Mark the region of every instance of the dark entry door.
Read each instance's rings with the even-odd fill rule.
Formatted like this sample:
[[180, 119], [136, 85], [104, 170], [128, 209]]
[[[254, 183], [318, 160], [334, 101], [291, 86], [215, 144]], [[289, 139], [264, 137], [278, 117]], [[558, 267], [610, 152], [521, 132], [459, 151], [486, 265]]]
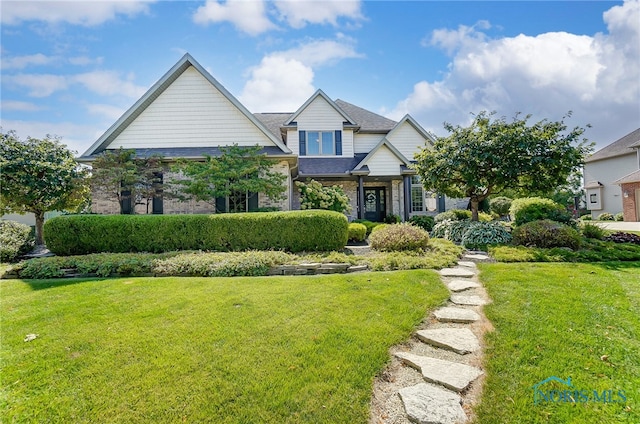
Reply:
[[385, 217], [386, 204], [385, 193], [385, 187], [376, 187], [374, 188], [365, 188], [364, 191], [365, 211], [364, 218], [370, 221], [377, 222], [381, 222]]

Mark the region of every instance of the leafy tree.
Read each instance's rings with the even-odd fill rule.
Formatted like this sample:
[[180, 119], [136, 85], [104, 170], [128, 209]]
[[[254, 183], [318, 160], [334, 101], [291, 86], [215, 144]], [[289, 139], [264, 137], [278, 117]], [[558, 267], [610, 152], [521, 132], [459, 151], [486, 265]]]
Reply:
[[321, 209], [330, 210], [342, 213], [350, 210], [350, 202], [348, 198], [341, 187], [336, 185], [330, 186], [324, 186], [320, 183], [314, 180], [309, 180], [305, 183], [299, 181], [295, 182], [301, 195], [301, 209]]
[[180, 186], [179, 192], [184, 196], [208, 202], [216, 206], [216, 198], [229, 198], [231, 211], [241, 211], [246, 200], [247, 193], [261, 193], [274, 201], [283, 199], [286, 188], [284, 184], [286, 176], [272, 170], [272, 160], [268, 159], [266, 155], [260, 153], [261, 146], [241, 147], [236, 144], [230, 146], [220, 147], [221, 155], [217, 157], [205, 155], [203, 161], [179, 161], [173, 169], [183, 175], [171, 181], [171, 185]]
[[472, 213], [472, 220], [478, 221], [478, 204], [492, 194], [498, 194], [509, 188], [534, 194], [552, 190], [567, 183], [568, 176], [583, 163], [584, 157], [592, 150], [592, 144], [580, 139], [585, 129], [577, 127], [568, 132], [564, 120], [552, 123], [546, 119], [528, 126], [529, 114], [521, 120], [518, 115], [509, 123], [504, 118], [493, 119], [494, 114], [484, 111], [476, 115], [470, 127], [454, 126], [445, 122], [445, 129], [451, 134], [438, 138], [432, 149], [426, 148], [416, 155], [417, 163], [415, 167], [426, 189], [436, 191], [452, 197], [469, 197]]
[[1, 132], [0, 147], [0, 202], [2, 210], [20, 213], [29, 212], [35, 214], [36, 226], [36, 245], [44, 245], [43, 226], [45, 212], [55, 210], [73, 211], [86, 200], [89, 192], [86, 169], [80, 167], [73, 155], [57, 137], [48, 135], [42, 139], [27, 137], [26, 141], [21, 141], [14, 131]]
[[135, 197], [136, 203], [145, 205], [147, 215], [149, 212], [149, 206], [153, 199], [161, 192], [163, 197], [167, 198], [171, 195], [170, 191], [163, 190], [163, 173], [164, 169], [162, 163], [162, 157], [158, 155], [153, 155], [147, 158], [133, 159], [136, 166], [136, 172], [137, 178], [133, 188], [132, 192]]

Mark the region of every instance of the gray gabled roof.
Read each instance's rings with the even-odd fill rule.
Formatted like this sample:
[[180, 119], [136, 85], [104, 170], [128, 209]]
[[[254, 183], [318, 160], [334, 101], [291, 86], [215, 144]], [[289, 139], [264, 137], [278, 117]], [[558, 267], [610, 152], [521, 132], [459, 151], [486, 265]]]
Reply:
[[345, 177], [350, 176], [350, 173], [356, 166], [364, 158], [366, 154], [355, 154], [353, 158], [345, 157], [309, 158], [302, 156], [298, 158], [299, 168], [299, 175], [301, 178], [310, 177]]
[[608, 145], [596, 152], [585, 160], [585, 163], [593, 162], [601, 160], [630, 154], [635, 152], [632, 148], [637, 148], [640, 141], [640, 127], [634, 131]]
[[614, 180], [614, 184], [620, 185], [623, 184], [640, 182], [640, 170], [637, 170], [615, 181]]
[[397, 122], [352, 104], [339, 99], [334, 102], [338, 106], [354, 119], [356, 123], [360, 126], [360, 132], [383, 133], [387, 133], [397, 125]]
[[265, 127], [280, 139], [284, 139], [283, 129], [284, 123], [293, 113], [254, 113], [254, 116], [263, 123]]
[[187, 69], [192, 66], [220, 92], [279, 148], [285, 154], [291, 152], [282, 141], [280, 137], [276, 137], [273, 132], [266, 128], [264, 124], [253, 115], [207, 71], [190, 55], [187, 53], [126, 112], [84, 153], [80, 159], [94, 155], [102, 151], [156, 99]]

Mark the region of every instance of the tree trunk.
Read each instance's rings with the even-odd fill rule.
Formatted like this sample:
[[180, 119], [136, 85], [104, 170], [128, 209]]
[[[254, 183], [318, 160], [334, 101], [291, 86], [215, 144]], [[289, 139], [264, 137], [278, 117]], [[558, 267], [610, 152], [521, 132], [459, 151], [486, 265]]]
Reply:
[[35, 236], [36, 246], [40, 246], [44, 245], [43, 231], [44, 217], [44, 212], [38, 212], [36, 213], [35, 214], [35, 227], [36, 227]]
[[471, 220], [474, 221], [479, 221], [479, 213], [478, 215], [479, 203], [480, 203], [478, 199], [474, 197], [473, 196], [470, 200], [471, 210], [472, 216]]

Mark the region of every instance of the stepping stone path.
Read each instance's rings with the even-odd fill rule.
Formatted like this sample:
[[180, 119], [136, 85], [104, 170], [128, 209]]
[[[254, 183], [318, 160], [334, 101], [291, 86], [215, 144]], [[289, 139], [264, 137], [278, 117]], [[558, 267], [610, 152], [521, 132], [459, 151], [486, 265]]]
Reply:
[[457, 424], [466, 423], [473, 417], [472, 406], [479, 397], [481, 384], [474, 384], [484, 373], [477, 365], [482, 361], [482, 350], [479, 338], [490, 325], [482, 313], [482, 306], [489, 303], [486, 293], [478, 279], [476, 262], [487, 262], [491, 259], [485, 254], [470, 251], [455, 267], [441, 270], [439, 275], [451, 292], [449, 304], [433, 312], [432, 319], [426, 320], [422, 328], [415, 333], [415, 338], [404, 344], [392, 349], [395, 360], [375, 385], [370, 424], [390, 423], [399, 424], [411, 423], [426, 424]]

